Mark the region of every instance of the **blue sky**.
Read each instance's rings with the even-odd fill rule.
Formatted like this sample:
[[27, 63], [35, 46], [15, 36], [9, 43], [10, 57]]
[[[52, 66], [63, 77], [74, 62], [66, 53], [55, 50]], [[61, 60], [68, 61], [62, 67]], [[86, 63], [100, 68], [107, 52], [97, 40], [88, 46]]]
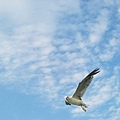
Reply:
[[[5, 1], [0, 0], [0, 99], [0, 119], [3, 120], [65, 120], [87, 120], [119, 120], [120, 116], [120, 76], [120, 10], [120, 0], [45, 0], [10, 0], [12, 1], [4, 0]], [[86, 113], [81, 110], [81, 107], [73, 106], [66, 106], [64, 100], [64, 96], [71, 96], [74, 92], [79, 82], [90, 72], [96, 68], [100, 68], [101, 72], [97, 75], [95, 77], [92, 83], [83, 98], [85, 103], [90, 105]]]

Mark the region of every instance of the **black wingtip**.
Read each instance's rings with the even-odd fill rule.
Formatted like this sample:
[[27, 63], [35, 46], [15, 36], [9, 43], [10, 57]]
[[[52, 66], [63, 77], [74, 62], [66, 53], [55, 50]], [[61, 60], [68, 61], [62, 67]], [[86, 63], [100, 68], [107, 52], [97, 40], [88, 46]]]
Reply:
[[100, 72], [100, 70], [101, 69], [97, 68], [96, 69], [92, 71], [89, 75], [90, 76], [94, 75]]
[[97, 68], [94, 70], [96, 74], [100, 72], [100, 68]]

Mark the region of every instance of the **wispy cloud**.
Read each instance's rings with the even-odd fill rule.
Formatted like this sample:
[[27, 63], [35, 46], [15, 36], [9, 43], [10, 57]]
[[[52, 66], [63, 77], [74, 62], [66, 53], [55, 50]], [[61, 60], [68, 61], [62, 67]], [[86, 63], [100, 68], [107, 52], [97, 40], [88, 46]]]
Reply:
[[[104, 118], [111, 113], [110, 119], [113, 119], [113, 116], [118, 114], [120, 110], [118, 106], [120, 101], [118, 100], [119, 92], [119, 73], [120, 65], [118, 61], [119, 56], [118, 55], [120, 50], [119, 47], [120, 44], [119, 39], [119, 22], [113, 23], [119, 19], [119, 6], [117, 11], [113, 9], [116, 5], [114, 1], [108, 2], [103, 0], [102, 4], [97, 1], [73, 1], [67, 1], [49, 2], [48, 0], [44, 1], [20, 1], [16, 2], [12, 0], [11, 4], [8, 7], [7, 0], [3, 2], [0, 1], [0, 16], [4, 14], [4, 18], [7, 22], [7, 19], [11, 21], [10, 23], [1, 21], [3, 24], [0, 30], [0, 67], [0, 84], [5, 85], [12, 88], [24, 93], [31, 94], [39, 94], [41, 101], [45, 100], [55, 106], [60, 108], [63, 101], [63, 97], [66, 95], [72, 95], [79, 81], [83, 79], [91, 70], [97, 67], [101, 67], [101, 73], [96, 77], [83, 99], [91, 106], [88, 109], [88, 115], [91, 120], [98, 116], [99, 119]], [[75, 108], [71, 108], [70, 111], [73, 115], [82, 115], [84, 119], [85, 116], [81, 114], [81, 108], [77, 107]], [[5, 24], [11, 24], [8, 31], [8, 28], [3, 29]], [[101, 110], [107, 113], [103, 115], [99, 114]], [[114, 20], [113, 17], [116, 17], [117, 20]], [[115, 24], [113, 30], [112, 28], [113, 24]], [[55, 101], [57, 102], [55, 105]]]
[[100, 54], [100, 59], [103, 61], [108, 61], [112, 59], [117, 52], [118, 54], [120, 42], [119, 43], [118, 39], [111, 39], [108, 44], [104, 45], [104, 48], [101, 55]]

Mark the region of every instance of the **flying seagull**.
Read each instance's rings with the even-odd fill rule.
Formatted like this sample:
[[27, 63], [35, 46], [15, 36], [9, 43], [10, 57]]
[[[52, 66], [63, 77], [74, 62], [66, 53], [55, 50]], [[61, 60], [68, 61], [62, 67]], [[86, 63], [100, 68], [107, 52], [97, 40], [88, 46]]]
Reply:
[[86, 109], [84, 109], [88, 107], [88, 105], [87, 105], [82, 101], [81, 97], [83, 97], [83, 96], [91, 82], [92, 82], [93, 76], [100, 72], [98, 68], [94, 70], [83, 79], [79, 84], [75, 92], [72, 97], [68, 97], [68, 96], [65, 97], [65, 101], [66, 105], [71, 105], [71, 104], [79, 106], [81, 106], [81, 107], [86, 113]]

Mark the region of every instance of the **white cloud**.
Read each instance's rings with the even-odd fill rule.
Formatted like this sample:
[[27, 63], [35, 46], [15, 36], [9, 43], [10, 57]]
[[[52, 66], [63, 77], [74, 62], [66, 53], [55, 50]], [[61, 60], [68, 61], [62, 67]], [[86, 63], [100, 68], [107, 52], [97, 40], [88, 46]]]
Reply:
[[102, 38], [102, 37], [105, 33], [108, 28], [109, 20], [109, 13], [107, 9], [103, 9], [105, 10], [101, 10], [97, 19], [96, 18], [96, 23], [91, 24], [90, 28], [90, 32], [89, 39], [92, 44], [96, 44], [95, 43], [100, 41]]
[[102, 61], [107, 61], [111, 60], [118, 51], [119, 47], [119, 43], [120, 44], [118, 40], [116, 39], [111, 39], [109, 42], [109, 43], [104, 46], [104, 50], [103, 50], [101, 55], [99, 56]]
[[30, 7], [28, 4], [27, 0], [19, 0], [15, 1], [17, 0], [11, 0], [10, 2], [7, 0], [3, 0], [5, 1], [0, 0], [0, 13], [7, 17], [7, 18], [12, 19], [16, 21], [17, 19], [17, 22], [24, 21], [28, 18], [30, 14], [29, 15]]
[[[1, 67], [0, 80], [0, 84], [11, 86], [13, 86], [13, 89], [19, 89], [22, 93], [37, 94], [41, 97], [41, 101], [45, 101], [42, 99], [44, 98], [52, 105], [60, 107], [61, 104], [65, 95], [72, 95], [79, 82], [93, 69], [97, 67], [101, 67], [101, 73], [96, 76], [93, 82], [83, 98], [86, 103], [90, 104], [90, 107], [88, 109], [88, 116], [90, 116], [90, 119], [94, 119], [95, 115], [101, 117], [98, 113], [100, 113], [98, 109], [103, 110], [104, 106], [109, 108], [109, 111], [113, 111], [113, 116], [119, 113], [119, 108], [113, 107], [114, 103], [111, 102], [111, 99], [115, 100], [117, 106], [119, 103], [119, 81], [119, 63], [113, 61], [114, 57], [119, 51], [119, 46], [120, 44], [119, 39], [116, 39], [118, 36], [117, 32], [116, 34], [111, 30], [107, 31], [109, 29], [111, 23], [110, 18], [110, 10], [106, 8], [102, 9], [106, 6], [102, 4], [99, 6], [97, 1], [92, 4], [92, 3], [81, 1], [82, 2], [74, 1], [64, 1], [52, 2], [47, 0], [34, 2], [34, 1], [17, 1], [12, 0], [9, 6], [7, 0], [3, 1], [5, 2], [0, 1], [0, 12], [1, 14], [5, 13], [5, 16], [11, 20], [15, 22], [15, 23], [10, 33], [6, 31], [2, 31], [0, 35], [0, 63]], [[82, 115], [83, 118], [82, 112], [80, 107], [75, 108], [71, 107], [70, 112], [74, 115]], [[106, 34], [106, 31], [108, 32], [105, 39], [104, 35]], [[114, 64], [110, 64], [109, 61], [112, 61]], [[96, 11], [100, 11], [98, 15]], [[54, 104], [57, 100], [57, 105]], [[108, 2], [105, 3], [109, 6]], [[110, 34], [110, 37], [107, 36]], [[115, 39], [114, 36], [117, 36]]]

